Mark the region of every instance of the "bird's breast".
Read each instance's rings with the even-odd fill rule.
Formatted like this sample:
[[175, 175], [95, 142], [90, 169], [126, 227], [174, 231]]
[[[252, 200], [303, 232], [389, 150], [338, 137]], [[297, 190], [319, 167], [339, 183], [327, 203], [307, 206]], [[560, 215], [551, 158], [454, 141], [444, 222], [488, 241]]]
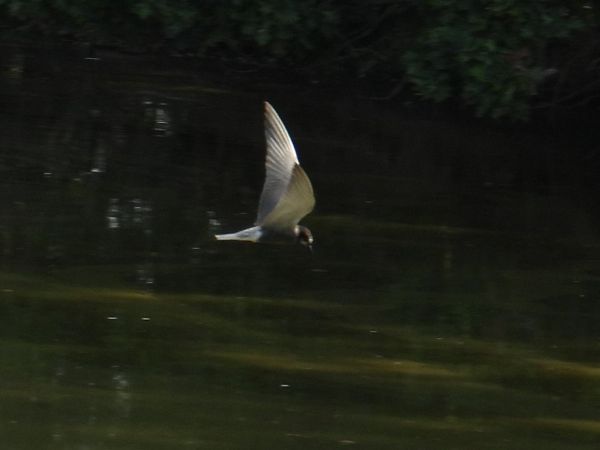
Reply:
[[280, 243], [284, 244], [291, 243], [295, 243], [296, 237], [292, 230], [287, 231], [285, 230], [280, 230], [262, 227], [262, 232], [260, 237], [259, 242], [264, 243]]

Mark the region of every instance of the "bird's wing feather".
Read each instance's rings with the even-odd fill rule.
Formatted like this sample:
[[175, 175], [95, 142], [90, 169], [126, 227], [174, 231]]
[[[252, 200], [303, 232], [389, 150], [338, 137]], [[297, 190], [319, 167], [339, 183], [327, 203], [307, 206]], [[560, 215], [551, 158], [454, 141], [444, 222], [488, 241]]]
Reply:
[[262, 225], [269, 214], [273, 212], [277, 205], [288, 190], [295, 166], [299, 164], [297, 156], [291, 139], [283, 123], [274, 109], [268, 102], [265, 102], [265, 127], [266, 149], [266, 160], [265, 164], [266, 172], [265, 181], [260, 198], [256, 223], [258, 225]]
[[294, 227], [305, 216], [313, 210], [315, 203], [315, 199], [312, 186], [308, 177], [300, 165], [296, 164], [293, 168], [291, 178], [285, 193], [280, 199], [276, 206], [263, 220], [262, 226], [278, 229], [287, 230]]

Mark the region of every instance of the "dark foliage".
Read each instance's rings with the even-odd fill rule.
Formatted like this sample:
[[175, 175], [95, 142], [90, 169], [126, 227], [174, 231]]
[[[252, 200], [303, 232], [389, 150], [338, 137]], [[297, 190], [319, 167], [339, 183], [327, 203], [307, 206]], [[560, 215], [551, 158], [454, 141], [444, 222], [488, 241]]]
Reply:
[[15, 32], [61, 36], [94, 43], [144, 51], [178, 52], [196, 56], [217, 55], [239, 58], [246, 61], [304, 68], [323, 78], [342, 72], [354, 76], [382, 80], [390, 93], [409, 91], [426, 100], [437, 102], [454, 101], [472, 108], [477, 115], [523, 119], [529, 117], [532, 107], [572, 106], [594, 101], [600, 89], [597, 83], [600, 57], [600, 40], [596, 2], [547, 0], [378, 0], [367, 2], [356, 0], [122, 0], [0, 0], [0, 12], [5, 34]]

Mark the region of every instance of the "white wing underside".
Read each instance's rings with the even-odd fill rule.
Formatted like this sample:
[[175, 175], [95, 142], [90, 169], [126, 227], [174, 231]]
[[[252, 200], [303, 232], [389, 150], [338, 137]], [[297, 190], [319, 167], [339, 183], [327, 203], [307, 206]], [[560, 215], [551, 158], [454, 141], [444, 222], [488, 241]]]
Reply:
[[308, 177], [300, 165], [291, 139], [279, 116], [269, 103], [265, 101], [265, 122], [266, 152], [266, 176], [259, 203], [256, 225], [285, 229], [295, 226], [298, 222], [314, 208], [315, 200], [312, 186]]

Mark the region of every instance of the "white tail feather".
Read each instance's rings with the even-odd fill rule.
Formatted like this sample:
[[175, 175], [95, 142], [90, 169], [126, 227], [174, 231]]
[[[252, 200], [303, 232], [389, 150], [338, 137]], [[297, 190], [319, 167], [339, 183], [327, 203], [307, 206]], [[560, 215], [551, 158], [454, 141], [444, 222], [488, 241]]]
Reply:
[[215, 235], [214, 237], [218, 240], [239, 240], [237, 233], [229, 233], [231, 234], [227, 234]]
[[235, 233], [215, 235], [216, 240], [236, 240], [256, 242], [259, 240], [262, 235], [262, 230], [258, 227], [252, 227]]

